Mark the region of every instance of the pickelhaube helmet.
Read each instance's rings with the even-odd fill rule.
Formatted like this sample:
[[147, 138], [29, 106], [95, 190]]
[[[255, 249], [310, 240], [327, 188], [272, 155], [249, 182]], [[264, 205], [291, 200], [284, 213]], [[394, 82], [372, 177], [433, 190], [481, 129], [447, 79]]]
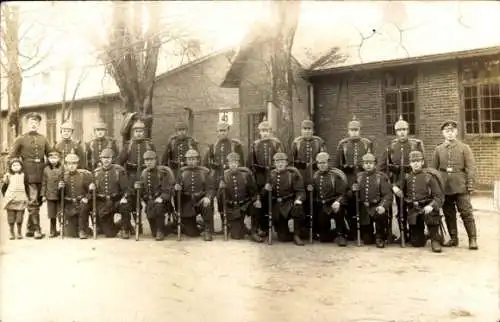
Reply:
[[348, 124], [348, 129], [360, 129], [361, 125], [361, 123], [356, 119], [356, 115], [355, 117], [354, 114], [352, 119]]
[[136, 129], [144, 129], [145, 127], [145, 125], [143, 121], [139, 120], [137, 120], [133, 125], [131, 129], [133, 130]]
[[78, 155], [73, 153], [70, 153], [66, 155], [65, 160], [66, 163], [78, 163], [79, 161], [79, 157]]
[[146, 151], [143, 155], [143, 157], [145, 160], [150, 159], [156, 159], [157, 157], [157, 156], [156, 152], [152, 150], [150, 150]]
[[191, 149], [187, 151], [185, 155], [185, 158], [194, 158], [199, 157], [199, 155], [198, 151], [194, 150], [195, 149]]
[[229, 129], [229, 124], [227, 122], [221, 121], [217, 123], [217, 128], [218, 132], [220, 130], [225, 130]]
[[74, 128], [72, 124], [73, 123], [68, 122], [64, 122], [60, 127], [61, 130], [67, 129], [70, 130], [74, 130]]
[[411, 151], [409, 155], [409, 159], [410, 161], [414, 161], [423, 160], [424, 158], [423, 154], [419, 151]]
[[267, 120], [263, 120], [258, 126], [258, 129], [261, 130], [265, 129], [269, 130], [271, 129], [271, 125], [270, 124]]
[[301, 128], [310, 128], [312, 129], [314, 127], [314, 123], [310, 120], [303, 120], [301, 123]]
[[330, 156], [327, 152], [321, 152], [316, 155], [316, 161], [319, 162], [324, 162], [329, 160]]
[[371, 153], [367, 153], [362, 157], [362, 161], [365, 162], [375, 162], [376, 160], [376, 156]]
[[188, 128], [186, 123], [182, 121], [179, 121], [175, 123], [175, 130], [186, 130]]
[[107, 125], [103, 122], [96, 122], [94, 125], [94, 130], [107, 130]]
[[113, 150], [109, 148], [106, 148], [101, 151], [100, 156], [102, 158], [112, 158], [114, 156], [114, 152]]
[[228, 154], [227, 157], [226, 157], [229, 162], [234, 161], [240, 161], [240, 156], [239, 154], [235, 152], [232, 152]]
[[395, 124], [394, 126], [395, 130], [403, 129], [407, 129], [409, 128], [409, 124], [404, 120], [403, 119], [402, 115], [400, 115], [399, 119]]
[[278, 152], [274, 154], [273, 159], [275, 161], [282, 160], [286, 160], [288, 159], [286, 154], [282, 152]]

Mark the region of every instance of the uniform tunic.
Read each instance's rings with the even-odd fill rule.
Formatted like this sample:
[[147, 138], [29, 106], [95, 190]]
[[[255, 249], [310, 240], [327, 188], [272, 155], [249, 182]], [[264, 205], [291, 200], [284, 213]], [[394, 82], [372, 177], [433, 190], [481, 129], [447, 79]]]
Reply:
[[76, 154], [79, 158], [78, 168], [82, 169], [86, 167], [85, 154], [84, 150], [81, 145], [80, 141], [75, 140], [71, 139], [64, 139], [55, 144], [55, 149], [61, 152], [63, 158], [67, 155], [71, 153], [72, 153]]
[[380, 170], [388, 174], [392, 184], [401, 181], [400, 174], [401, 165], [403, 165], [403, 173], [407, 173], [411, 172], [409, 157], [410, 152], [415, 151], [420, 151], [424, 155], [425, 155], [423, 143], [421, 140], [410, 138], [403, 139], [405, 140], [394, 139], [384, 152], [383, 156], [379, 161]]
[[311, 174], [315, 172], [317, 168], [315, 159], [317, 154], [321, 152], [326, 152], [325, 144], [323, 139], [317, 136], [308, 137], [300, 136], [293, 141], [291, 150], [293, 166], [299, 170], [301, 174], [304, 181], [304, 185], [307, 185], [311, 183]]
[[46, 138], [42, 135], [36, 132], [29, 132], [17, 137], [14, 143], [9, 154], [9, 158], [18, 157], [22, 159], [24, 166], [24, 171], [28, 178], [28, 182], [31, 184], [41, 184], [45, 165], [45, 156], [47, 156], [49, 149], [49, 144]]
[[345, 194], [347, 187], [347, 182], [344, 174], [339, 170], [335, 171], [329, 169], [325, 171], [316, 171], [313, 177], [314, 199], [316, 203], [324, 205], [330, 209], [331, 209], [331, 205], [335, 202], [339, 202], [340, 204], [344, 204], [345, 200], [344, 194]]
[[80, 214], [80, 209], [77, 207], [81, 206], [81, 198], [90, 198], [89, 191], [89, 186], [92, 181], [92, 175], [88, 170], [78, 169], [73, 172], [66, 171], [64, 174], [64, 180], [65, 184], [64, 191], [64, 206], [65, 216], [74, 216]]
[[200, 205], [201, 200], [205, 197], [212, 199], [214, 195], [214, 182], [212, 174], [208, 168], [200, 166], [188, 166], [180, 169], [179, 175], [177, 182], [182, 186], [181, 197], [181, 217], [194, 217], [197, 215], [196, 210]]
[[[171, 209], [167, 209], [171, 204], [171, 198], [175, 181], [175, 177], [172, 170], [170, 168], [163, 166], [159, 166], [151, 169], [145, 169], [141, 175], [141, 180], [144, 184], [144, 187], [142, 197], [146, 204], [146, 211], [148, 218], [150, 218], [164, 215], [166, 211]], [[154, 201], [159, 197], [163, 198], [163, 202], [159, 204]]]
[[103, 216], [113, 214], [116, 210], [117, 205], [116, 204], [122, 197], [126, 196], [128, 185], [127, 175], [123, 167], [112, 163], [109, 167], [99, 167], [94, 172], [94, 177], [96, 188], [96, 196], [97, 212], [99, 216]]
[[97, 168], [100, 161], [100, 155], [103, 149], [108, 148], [114, 152], [112, 160], [112, 163], [115, 163], [117, 158], [119, 154], [118, 147], [116, 141], [112, 138], [106, 137], [101, 138], [96, 138], [86, 143], [85, 152], [87, 164], [87, 169], [92, 170]]
[[240, 160], [244, 160], [243, 149], [241, 142], [235, 139], [227, 138], [223, 138], [218, 140], [214, 144], [210, 145], [209, 149], [205, 155], [203, 162], [204, 166], [210, 169], [214, 169], [214, 177], [216, 181], [215, 183], [217, 187], [224, 173], [228, 168], [227, 154], [234, 152], [240, 156]]
[[122, 166], [126, 170], [129, 181], [129, 189], [131, 189], [131, 194], [135, 193], [133, 190], [134, 182], [138, 180], [137, 176], [138, 168], [139, 166], [139, 175], [145, 167], [145, 164], [143, 156], [146, 151], [149, 150], [156, 151], [155, 146], [147, 139], [133, 139], [125, 144], [118, 158], [118, 164]]
[[393, 197], [390, 183], [388, 177], [383, 173], [379, 171], [364, 171], [358, 174], [357, 181], [359, 185], [360, 217], [360, 225], [370, 225], [372, 216], [377, 216], [376, 207], [380, 206], [384, 207], [387, 213], [391, 206]]
[[[288, 167], [282, 170], [273, 169], [271, 173], [271, 179], [273, 204], [272, 211], [274, 220], [278, 220], [279, 216], [282, 216], [287, 219], [291, 216], [295, 218], [304, 216], [303, 215], [302, 207], [294, 207], [294, 202], [297, 200], [304, 202], [306, 198], [305, 190], [302, 178], [298, 170], [293, 167]], [[295, 211], [291, 212], [293, 208]]]
[[239, 218], [248, 211], [253, 202], [257, 200], [258, 196], [258, 191], [252, 172], [247, 167], [238, 167], [240, 168], [226, 170], [224, 174], [224, 182], [226, 186], [224, 189], [219, 189], [217, 198], [222, 200], [222, 193], [225, 192], [225, 209], [228, 220], [233, 220]]
[[172, 136], [167, 143], [166, 149], [163, 155], [161, 160], [161, 164], [167, 166], [175, 171], [186, 165], [185, 156], [186, 152], [190, 149], [198, 150], [198, 144], [196, 140], [190, 136], [185, 136], [181, 137], [177, 135]]
[[362, 156], [369, 152], [374, 153], [373, 144], [369, 139], [357, 137], [351, 138], [346, 138], [340, 141], [337, 147], [337, 156], [336, 160], [335, 167], [340, 169], [347, 175], [348, 182], [350, 188], [356, 179], [355, 174], [359, 172], [363, 171], [362, 166]]
[[62, 174], [63, 168], [60, 164], [56, 166], [47, 165], [44, 170], [43, 179], [42, 184], [41, 195], [46, 197], [47, 200], [56, 201], [60, 199], [60, 196], [58, 186], [59, 181], [62, 179]]
[[262, 139], [257, 140], [251, 145], [247, 163], [249, 168], [254, 172], [257, 186], [261, 189], [267, 181], [266, 175], [269, 173], [266, 172], [273, 170], [273, 161], [272, 159], [275, 153], [279, 152], [283, 152], [283, 147], [280, 141], [276, 138], [272, 138]]

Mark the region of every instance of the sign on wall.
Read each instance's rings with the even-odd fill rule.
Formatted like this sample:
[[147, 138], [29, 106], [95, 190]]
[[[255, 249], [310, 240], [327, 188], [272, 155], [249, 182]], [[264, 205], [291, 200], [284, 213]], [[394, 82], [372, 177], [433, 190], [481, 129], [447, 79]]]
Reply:
[[225, 122], [229, 124], [229, 125], [233, 125], [233, 112], [227, 111], [223, 111], [219, 112], [219, 121], [221, 122]]

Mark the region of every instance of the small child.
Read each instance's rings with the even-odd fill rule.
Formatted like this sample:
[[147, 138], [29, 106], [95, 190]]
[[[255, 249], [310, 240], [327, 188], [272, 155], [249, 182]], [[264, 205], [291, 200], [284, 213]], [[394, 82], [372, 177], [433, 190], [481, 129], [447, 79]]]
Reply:
[[57, 237], [59, 233], [56, 226], [57, 215], [60, 210], [60, 193], [58, 187], [58, 183], [62, 178], [62, 169], [63, 169], [60, 157], [60, 152], [53, 148], [48, 154], [48, 165], [45, 167], [43, 175], [41, 192], [42, 200], [47, 202], [47, 212], [50, 223], [50, 233], [49, 237], [52, 238]]
[[9, 172], [5, 174], [1, 190], [4, 197], [4, 203], [3, 207], [7, 212], [7, 218], [10, 230], [10, 241], [16, 238], [14, 230], [14, 224], [17, 224], [17, 239], [22, 239], [22, 226], [25, 209], [27, 208], [28, 202], [28, 182], [27, 177], [24, 172], [22, 160], [15, 158], [8, 160], [8, 166]]

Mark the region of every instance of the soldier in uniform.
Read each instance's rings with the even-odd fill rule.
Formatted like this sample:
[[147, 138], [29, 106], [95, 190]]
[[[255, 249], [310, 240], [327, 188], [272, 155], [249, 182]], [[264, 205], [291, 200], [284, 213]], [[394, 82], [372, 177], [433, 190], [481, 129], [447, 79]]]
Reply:
[[[392, 200], [393, 196], [388, 177], [382, 172], [376, 170], [376, 159], [373, 154], [367, 153], [362, 158], [364, 171], [358, 174], [356, 181], [353, 185], [352, 189], [354, 192], [359, 191], [359, 199], [360, 205], [359, 210], [361, 237], [364, 244], [373, 244], [373, 237], [375, 236], [376, 245], [379, 249], [385, 247], [385, 240], [387, 235], [388, 211], [392, 204]], [[375, 234], [373, 230], [375, 224]]]
[[[227, 157], [229, 165], [229, 169], [225, 170], [223, 177], [219, 185], [217, 199], [221, 201], [221, 208], [219, 208], [221, 214], [225, 211], [228, 223], [228, 228], [231, 238], [236, 239], [242, 239], [245, 235], [245, 227], [244, 223], [245, 215], [251, 216], [251, 237], [254, 242], [263, 242], [263, 239], [257, 233], [257, 219], [256, 214], [262, 208], [262, 204], [252, 172], [247, 167], [240, 167], [241, 154], [232, 151]], [[222, 206], [223, 194], [225, 198], [225, 205]]]
[[65, 172], [62, 179], [58, 185], [58, 189], [64, 189], [64, 206], [63, 208], [65, 221], [64, 230], [64, 236], [77, 237], [81, 239], [87, 239], [91, 232], [89, 225], [89, 219], [91, 207], [89, 203], [89, 187], [92, 182], [92, 175], [89, 170], [82, 169], [78, 169], [80, 162], [79, 157], [75, 154], [69, 153], [65, 158]]
[[90, 141], [86, 143], [85, 149], [85, 153], [87, 162], [87, 169], [93, 171], [99, 166], [99, 162], [101, 153], [105, 148], [110, 148], [113, 152], [113, 156], [112, 163], [114, 164], [119, 153], [117, 144], [115, 139], [106, 136], [107, 132], [107, 128], [106, 124], [102, 122], [99, 122], [94, 125], [94, 132], [95, 138]]
[[346, 246], [346, 241], [345, 237], [347, 233], [347, 229], [345, 219], [345, 194], [347, 190], [347, 178], [343, 172], [336, 168], [330, 168], [329, 163], [330, 155], [326, 152], [321, 152], [316, 155], [316, 160], [319, 170], [314, 173], [312, 181], [314, 196], [314, 212], [319, 220], [319, 229], [320, 241], [325, 242], [333, 241], [335, 237], [332, 233], [331, 228], [331, 219], [335, 219], [335, 230], [337, 237], [337, 242], [340, 247]]
[[[94, 182], [91, 183], [89, 189], [92, 193], [95, 189], [96, 199], [96, 216], [104, 235], [109, 238], [115, 237], [118, 231], [118, 227], [114, 222], [114, 217], [115, 213], [120, 213], [124, 222], [130, 222], [130, 218], [127, 195], [128, 195], [128, 180], [124, 168], [119, 165], [111, 163], [114, 157], [114, 151], [110, 148], [106, 148], [101, 151], [100, 158], [100, 162], [101, 166], [94, 170]], [[128, 231], [124, 231], [122, 237], [125, 239], [129, 238]]]
[[[145, 168], [145, 163], [143, 157], [145, 152], [149, 150], [156, 151], [155, 147], [145, 135], [145, 124], [141, 119], [134, 122], [131, 128], [132, 134], [132, 139], [125, 144], [124, 145], [118, 157], [118, 164], [122, 166], [126, 171], [129, 182], [128, 186], [129, 186], [128, 200], [134, 221], [136, 220], [137, 203], [137, 194], [136, 187], [140, 186], [140, 174]], [[122, 221], [123, 226], [129, 233], [133, 233], [131, 224], [124, 221]], [[139, 223], [139, 233], [142, 234], [142, 223]]]
[[56, 226], [57, 215], [60, 210], [60, 197], [58, 186], [58, 184], [62, 177], [63, 169], [60, 152], [55, 149], [51, 149], [48, 154], [48, 163], [44, 170], [41, 191], [42, 199], [47, 205], [47, 212], [50, 223], [50, 233], [49, 237], [52, 238], [57, 237], [59, 233]]
[[[239, 140], [230, 138], [228, 137], [229, 131], [229, 124], [226, 122], [218, 122], [217, 127], [218, 138], [215, 143], [210, 145], [208, 150], [204, 157], [203, 165], [213, 171], [214, 178], [215, 182], [214, 183], [215, 187], [219, 187], [219, 184], [222, 179], [225, 170], [229, 168], [228, 163], [227, 155], [233, 152], [239, 154], [241, 160], [244, 160], [242, 143]], [[222, 218], [222, 201], [217, 198], [218, 210]]]
[[[387, 174], [393, 185], [393, 191], [396, 196], [396, 200], [398, 207], [398, 221], [401, 222], [404, 232], [400, 231], [405, 237], [407, 241], [411, 239], [407, 226], [408, 218], [407, 208], [403, 206], [401, 210], [401, 202], [400, 197], [396, 193], [395, 189], [401, 186], [401, 182], [407, 174], [411, 172], [409, 157], [410, 151], [420, 151], [424, 156], [424, 145], [422, 141], [418, 139], [408, 137], [409, 124], [401, 118], [396, 122], [394, 126], [397, 138], [393, 140], [385, 150], [383, 156], [380, 160], [379, 165], [380, 170]], [[390, 220], [392, 220], [392, 206], [390, 212]], [[423, 167], [425, 167], [425, 159], [424, 163]], [[403, 215], [401, 219], [401, 214]]]
[[441, 128], [445, 141], [436, 147], [432, 163], [432, 167], [440, 171], [445, 182], [445, 197], [443, 208], [447, 228], [451, 238], [449, 242], [443, 246], [452, 247], [457, 247], [459, 243], [457, 227], [457, 222], [456, 213], [459, 212], [469, 238], [469, 249], [474, 250], [478, 249], [476, 238], [477, 234], [473, 211], [470, 199], [470, 192], [473, 191], [473, 185], [475, 177], [475, 162], [471, 148], [466, 144], [457, 139], [457, 121], [449, 120], [442, 123]]
[[146, 166], [141, 175], [141, 181], [144, 186], [142, 197], [146, 205], [146, 211], [147, 217], [151, 230], [152, 234], [158, 242], [164, 240], [165, 233], [166, 229], [165, 224], [165, 214], [173, 211], [171, 200], [174, 185], [176, 179], [171, 169], [165, 166], [158, 166], [156, 152], [152, 151], [146, 151], [144, 155]]
[[350, 188], [355, 181], [358, 173], [363, 171], [361, 157], [367, 153], [374, 153], [373, 144], [369, 139], [360, 136], [360, 131], [361, 123], [354, 117], [348, 124], [348, 133], [349, 137], [341, 140], [338, 145], [337, 148], [335, 167], [343, 171], [347, 177], [348, 183], [348, 189], [346, 194], [347, 210], [347, 216], [349, 227], [348, 240], [356, 240], [356, 202], [353, 193]]
[[[303, 120], [301, 124], [301, 135], [294, 140], [292, 144], [291, 151], [293, 166], [298, 169], [302, 177], [306, 187], [312, 183], [311, 177], [316, 170], [317, 172], [316, 157], [319, 152], [326, 152], [325, 142], [322, 138], [313, 135], [314, 122], [307, 120]], [[313, 215], [313, 235], [316, 236], [319, 232], [318, 217]], [[308, 206], [310, 202], [309, 199], [309, 193], [306, 196], [305, 209], [308, 214], [310, 210]]]
[[[296, 168], [288, 166], [288, 159], [286, 153], [278, 152], [273, 157], [275, 164], [275, 169], [272, 170], [270, 176], [270, 183], [266, 183], [265, 188], [266, 191], [271, 191], [272, 195], [272, 212], [273, 224], [276, 228], [279, 240], [282, 241], [289, 241], [293, 239], [294, 243], [299, 246], [305, 245], [300, 236], [304, 223], [304, 219], [303, 203], [306, 197], [302, 178], [299, 171]], [[291, 218], [293, 221], [294, 230], [292, 239], [289, 229], [288, 222]]]
[[187, 166], [181, 168], [175, 186], [175, 192], [181, 194], [180, 206], [178, 205], [182, 219], [183, 231], [187, 236], [194, 237], [199, 236], [200, 232], [197, 226], [196, 219], [197, 214], [201, 214], [204, 224], [204, 241], [213, 241], [212, 233], [213, 223], [213, 199], [215, 191], [213, 183], [213, 177], [209, 169], [199, 165], [200, 159], [198, 151], [194, 150], [188, 150], [185, 155]]
[[[282, 144], [278, 139], [272, 136], [270, 123], [267, 121], [263, 121], [257, 126], [260, 133], [260, 139], [256, 140], [250, 147], [248, 158], [247, 166], [254, 174], [258, 190], [261, 194], [261, 200], [263, 204], [267, 204], [267, 194], [263, 189], [265, 184], [269, 182], [269, 175], [273, 167], [273, 163], [272, 158], [275, 153], [284, 151]], [[267, 235], [268, 220], [264, 214], [268, 209], [263, 209], [263, 213], [260, 213], [258, 217], [259, 227], [261, 231], [259, 233], [262, 237]]]
[[40, 216], [39, 212], [41, 203], [41, 188], [46, 155], [49, 151], [49, 143], [45, 137], [38, 132], [41, 120], [41, 116], [37, 113], [29, 113], [26, 117], [27, 121], [28, 131], [15, 139], [8, 158], [21, 158], [24, 165], [24, 171], [28, 178], [29, 187], [28, 204], [27, 237], [34, 237], [38, 239], [43, 238], [40, 225]]
[[412, 171], [406, 175], [403, 183], [402, 190], [397, 187], [393, 188], [394, 193], [400, 198], [404, 197], [408, 210], [408, 220], [410, 229], [411, 243], [413, 247], [424, 247], [427, 241], [424, 232], [426, 223], [428, 228], [431, 239], [431, 245], [433, 252], [441, 252], [439, 225], [441, 220], [439, 211], [444, 201], [444, 195], [440, 183], [440, 174], [434, 169], [424, 169], [424, 156], [422, 152], [418, 151], [412, 151], [409, 155], [409, 160]]
[[55, 144], [55, 148], [62, 153], [63, 159], [67, 155], [71, 153], [76, 154], [79, 158], [79, 162], [78, 168], [82, 169], [86, 168], [85, 161], [85, 153], [80, 141], [74, 140], [72, 138], [74, 131], [73, 125], [69, 122], [66, 122], [61, 125], [60, 130], [62, 140]]
[[187, 134], [188, 128], [186, 122], [177, 122], [175, 126], [176, 133], [169, 139], [164, 153], [161, 160], [161, 164], [167, 166], [174, 171], [174, 175], [178, 176], [178, 170], [186, 165], [185, 160], [185, 155], [188, 150], [192, 149], [198, 151], [198, 144], [196, 140], [192, 137]]

